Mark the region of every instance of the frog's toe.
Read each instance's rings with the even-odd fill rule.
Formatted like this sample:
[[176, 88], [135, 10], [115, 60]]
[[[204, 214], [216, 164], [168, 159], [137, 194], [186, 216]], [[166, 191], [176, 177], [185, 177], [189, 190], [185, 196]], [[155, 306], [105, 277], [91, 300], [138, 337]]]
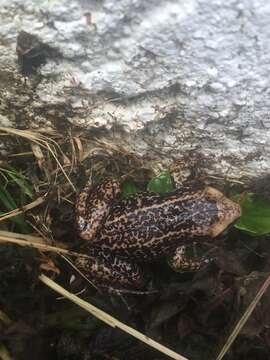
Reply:
[[113, 200], [120, 194], [120, 184], [117, 180], [109, 179], [93, 186], [87, 184], [83, 190], [82, 190], [77, 199], [75, 208], [76, 210], [76, 219], [77, 229], [80, 236], [82, 238], [89, 241], [94, 239], [104, 220], [108, 215], [110, 211]]

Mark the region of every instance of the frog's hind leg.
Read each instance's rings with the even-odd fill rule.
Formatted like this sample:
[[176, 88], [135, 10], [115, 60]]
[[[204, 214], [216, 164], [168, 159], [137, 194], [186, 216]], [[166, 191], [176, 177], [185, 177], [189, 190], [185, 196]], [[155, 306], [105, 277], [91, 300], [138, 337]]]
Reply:
[[126, 259], [119, 258], [112, 255], [105, 255], [100, 251], [87, 258], [85, 257], [78, 257], [75, 262], [75, 266], [90, 280], [98, 287], [102, 287], [120, 289], [140, 289], [144, 285], [145, 281], [142, 270], [140, 268], [137, 264], [131, 262]]
[[80, 193], [77, 199], [76, 204], [76, 221], [77, 227], [80, 237], [86, 240], [92, 240], [95, 236], [100, 227], [103, 223], [108, 215], [112, 204], [115, 199], [121, 192], [120, 187], [120, 183], [116, 180], [109, 179], [102, 182], [92, 187], [89, 182]]
[[194, 272], [199, 270], [213, 260], [213, 259], [205, 254], [198, 254], [196, 248], [196, 244], [189, 245], [183, 245], [178, 247], [174, 252], [168, 259], [168, 263], [173, 270], [177, 272]]

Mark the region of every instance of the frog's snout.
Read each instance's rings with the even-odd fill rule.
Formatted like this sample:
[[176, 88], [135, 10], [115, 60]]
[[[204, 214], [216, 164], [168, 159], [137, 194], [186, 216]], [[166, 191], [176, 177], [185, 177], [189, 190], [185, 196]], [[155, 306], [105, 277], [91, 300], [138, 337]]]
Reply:
[[210, 236], [215, 237], [224, 231], [227, 227], [241, 216], [241, 209], [240, 205], [229, 199], [223, 194], [219, 191], [213, 188], [209, 187], [206, 190], [209, 196], [216, 201], [217, 210], [217, 214], [218, 220], [210, 228]]

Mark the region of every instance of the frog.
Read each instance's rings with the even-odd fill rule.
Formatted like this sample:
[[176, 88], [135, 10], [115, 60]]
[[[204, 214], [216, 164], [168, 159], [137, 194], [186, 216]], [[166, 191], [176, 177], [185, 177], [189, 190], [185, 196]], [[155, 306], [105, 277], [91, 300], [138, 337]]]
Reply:
[[125, 198], [121, 195], [121, 181], [116, 179], [106, 179], [93, 186], [89, 181], [78, 196], [75, 207], [76, 211], [76, 225], [79, 237], [84, 241], [87, 257], [77, 257], [75, 264], [96, 286], [126, 289], [140, 289], [145, 285], [147, 277], [143, 269], [143, 265], [168, 256], [181, 262], [184, 247], [195, 241], [202, 241], [206, 238], [215, 239], [231, 224], [241, 216], [241, 209], [239, 204], [226, 197], [223, 193], [211, 186], [203, 186], [198, 189], [183, 186], [167, 193], [160, 194], [147, 192], [140, 192]]

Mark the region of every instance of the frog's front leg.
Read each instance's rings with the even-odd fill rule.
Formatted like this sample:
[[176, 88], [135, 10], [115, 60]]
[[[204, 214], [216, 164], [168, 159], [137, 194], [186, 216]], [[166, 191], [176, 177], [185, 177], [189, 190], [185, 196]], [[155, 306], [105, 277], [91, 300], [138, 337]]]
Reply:
[[183, 187], [188, 188], [192, 187], [193, 188], [198, 186], [202, 186], [203, 171], [201, 165], [202, 167], [202, 159], [197, 156], [199, 155], [193, 154], [188, 154], [177, 160], [172, 163], [169, 169], [174, 186], [178, 189]]
[[192, 244], [190, 245], [183, 245], [176, 248], [174, 252], [168, 258], [168, 262], [170, 266], [174, 271], [179, 272], [190, 272], [197, 271], [206, 265], [213, 260], [205, 254], [197, 255], [196, 244]]
[[119, 181], [110, 179], [94, 186], [92, 186], [89, 182], [80, 193], [77, 200], [76, 205], [76, 221], [78, 230], [80, 237], [86, 240], [91, 240], [96, 236], [97, 232], [106, 219], [110, 211], [113, 202], [121, 192], [120, 185]]
[[141, 289], [145, 283], [145, 279], [141, 268], [135, 263], [129, 261], [129, 260], [120, 258], [113, 255], [105, 255], [101, 250], [91, 249], [89, 257], [78, 257], [75, 262], [77, 268], [98, 287], [111, 287], [117, 289]]

